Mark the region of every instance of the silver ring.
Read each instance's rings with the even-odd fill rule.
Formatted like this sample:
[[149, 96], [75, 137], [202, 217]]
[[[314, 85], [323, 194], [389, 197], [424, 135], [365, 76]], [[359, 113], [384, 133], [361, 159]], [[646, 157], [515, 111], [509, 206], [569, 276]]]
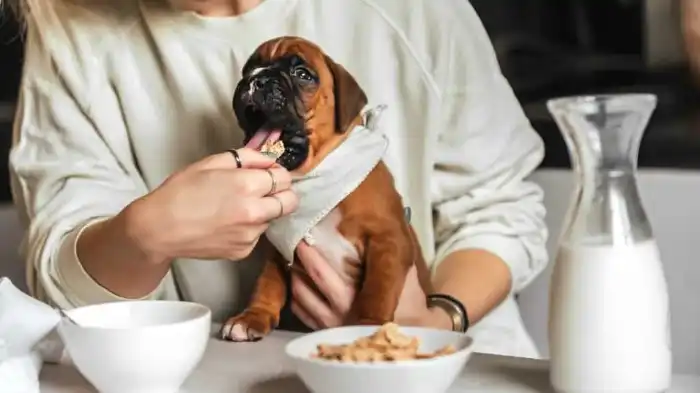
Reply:
[[274, 174], [271, 169], [265, 169], [267, 173], [268, 173], [270, 177], [272, 182], [271, 189], [268, 194], [269, 195], [270, 195], [274, 194], [277, 190], [277, 182], [275, 177]]
[[281, 217], [284, 213], [284, 207], [282, 202], [277, 195], [271, 195], [271, 197], [275, 199], [279, 204], [279, 212], [277, 216], [277, 218]]

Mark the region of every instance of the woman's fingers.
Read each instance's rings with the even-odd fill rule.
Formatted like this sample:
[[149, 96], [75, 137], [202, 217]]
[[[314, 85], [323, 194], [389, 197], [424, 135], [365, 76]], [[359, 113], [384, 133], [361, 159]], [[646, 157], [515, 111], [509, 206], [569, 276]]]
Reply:
[[342, 322], [342, 318], [319, 296], [299, 277], [296, 274], [292, 276], [291, 284], [293, 297], [300, 307], [307, 312], [309, 316], [320, 323], [324, 327], [330, 327], [339, 326]]
[[226, 181], [228, 186], [232, 187], [243, 195], [260, 197], [290, 189], [292, 181], [291, 174], [271, 158], [251, 149], [243, 148], [236, 150], [242, 165], [242, 170], [230, 171], [237, 168], [235, 157], [231, 152], [218, 153], [210, 156], [193, 165], [200, 170], [226, 173], [226, 177], [230, 177], [230, 181]]
[[[264, 175], [268, 178], [270, 187], [263, 191], [266, 191], [264, 195], [266, 195], [272, 191], [277, 192], [289, 189], [291, 186], [292, 180], [291, 175], [285, 168], [277, 166], [263, 171], [261, 172], [265, 172], [259, 175]], [[274, 179], [274, 190], [272, 190], [273, 186], [273, 177]], [[259, 172], [262, 170], [255, 170], [255, 172]]]
[[290, 189], [291, 183], [291, 175], [286, 169], [279, 167], [264, 169], [250, 169], [230, 172], [231, 179], [230, 186], [233, 187], [242, 194], [248, 196], [256, 196], [260, 197]]
[[293, 300], [291, 306], [292, 313], [298, 317], [300, 321], [304, 323], [305, 325], [313, 330], [318, 330], [321, 328], [317, 321], [301, 306], [299, 304], [296, 300]]
[[[275, 159], [252, 149], [243, 147], [245, 148], [235, 149], [238, 155], [242, 168], [253, 169], [263, 169], [275, 166]], [[201, 161], [202, 169], [234, 169], [238, 168], [238, 164], [235, 155], [230, 151], [228, 151], [212, 155]]]
[[252, 248], [256, 245], [260, 237], [268, 227], [267, 222], [262, 224], [237, 225], [233, 228], [232, 235], [235, 239], [233, 244], [238, 247], [248, 247]]
[[297, 254], [301, 263], [311, 279], [316, 285], [335, 311], [341, 315], [346, 315], [349, 311], [355, 294], [353, 287], [344, 282], [338, 273], [331, 267], [330, 263], [336, 263], [342, 261], [326, 261], [324, 257], [320, 254], [318, 250], [302, 241], [297, 248]]
[[260, 198], [249, 204], [245, 207], [247, 216], [245, 221], [252, 223], [265, 223], [269, 221], [291, 213], [297, 209], [298, 201], [296, 194], [288, 190], [273, 195]]
[[[237, 151], [243, 168], [254, 169], [262, 169], [269, 168], [275, 165], [277, 159], [263, 154], [256, 150], [244, 147], [236, 150]], [[231, 152], [227, 152], [232, 156], [234, 165], [236, 165], [236, 161], [234, 156]]]

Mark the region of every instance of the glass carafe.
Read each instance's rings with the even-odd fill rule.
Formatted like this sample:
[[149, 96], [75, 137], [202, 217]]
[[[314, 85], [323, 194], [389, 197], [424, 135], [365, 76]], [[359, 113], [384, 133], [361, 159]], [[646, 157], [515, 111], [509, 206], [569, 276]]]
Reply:
[[643, 94], [621, 94], [551, 99], [547, 105], [562, 133], [568, 147], [576, 182], [576, 186], [561, 235], [550, 288], [549, 341], [551, 364], [550, 379], [555, 390], [561, 393], [661, 393], [669, 387], [671, 374], [670, 321], [667, 286], [657, 245], [638, 192], [636, 176], [639, 145], [649, 119], [656, 106], [656, 96]]

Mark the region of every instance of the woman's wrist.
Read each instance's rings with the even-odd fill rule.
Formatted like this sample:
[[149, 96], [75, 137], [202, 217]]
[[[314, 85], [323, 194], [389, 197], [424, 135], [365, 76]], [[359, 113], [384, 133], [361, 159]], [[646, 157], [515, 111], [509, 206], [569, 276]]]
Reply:
[[157, 265], [167, 263], [172, 259], [159, 245], [163, 243], [159, 239], [161, 233], [155, 225], [159, 220], [154, 217], [154, 213], [146, 200], [142, 198], [134, 201], [119, 213], [113, 220], [113, 224], [119, 228], [118, 231], [122, 234], [127, 246], [144, 262]]
[[76, 240], [75, 247], [77, 259], [88, 275], [98, 284], [110, 292], [119, 297], [131, 299], [138, 299], [148, 295], [154, 291], [166, 275], [170, 267], [168, 260], [152, 253], [136, 235], [138, 231], [132, 220], [138, 214], [127, 208], [120, 213], [110, 218], [89, 224], [80, 233]]
[[440, 307], [428, 307], [428, 313], [426, 316], [426, 326], [443, 330], [453, 330], [453, 324], [452, 317], [448, 314], [446, 310]]
[[452, 331], [465, 332], [469, 327], [469, 319], [466, 308], [460, 300], [446, 293], [434, 293], [427, 296], [427, 304], [429, 308], [442, 310], [443, 314], [449, 316], [451, 321], [450, 328]]

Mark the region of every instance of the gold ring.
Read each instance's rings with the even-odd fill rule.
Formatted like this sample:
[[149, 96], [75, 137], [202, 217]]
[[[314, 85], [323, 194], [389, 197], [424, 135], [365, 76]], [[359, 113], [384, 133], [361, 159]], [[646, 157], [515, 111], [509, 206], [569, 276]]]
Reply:
[[278, 212], [277, 218], [281, 217], [284, 213], [284, 209], [282, 201], [281, 201], [277, 195], [271, 195], [271, 197], [275, 199], [279, 204], [279, 214]]
[[269, 169], [265, 169], [266, 171], [269, 175], [271, 179], [272, 185], [271, 183], [271, 188], [268, 194], [269, 195], [270, 195], [274, 194], [277, 190], [277, 182], [275, 177], [274, 174], [271, 169], [267, 168]]

